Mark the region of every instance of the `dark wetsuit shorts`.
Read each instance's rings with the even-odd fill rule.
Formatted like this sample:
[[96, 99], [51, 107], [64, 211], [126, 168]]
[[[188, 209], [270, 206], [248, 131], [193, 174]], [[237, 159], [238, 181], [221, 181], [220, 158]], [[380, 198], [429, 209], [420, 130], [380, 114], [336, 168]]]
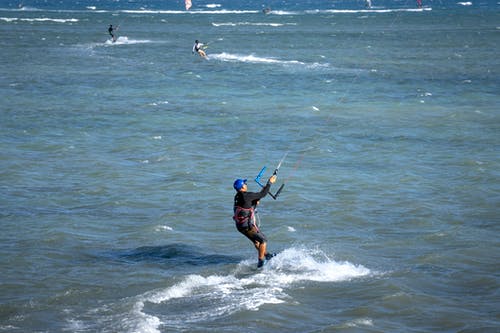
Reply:
[[251, 228], [241, 227], [237, 227], [238, 231], [244, 235], [250, 240], [254, 243], [256, 242], [263, 243], [267, 243], [267, 239], [266, 237], [255, 224]]

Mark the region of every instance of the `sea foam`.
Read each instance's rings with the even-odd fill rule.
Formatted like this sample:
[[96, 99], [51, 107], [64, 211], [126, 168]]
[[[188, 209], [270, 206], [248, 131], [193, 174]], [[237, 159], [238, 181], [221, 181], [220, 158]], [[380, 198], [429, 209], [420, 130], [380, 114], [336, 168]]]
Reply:
[[[150, 291], [138, 296], [134, 306], [137, 324], [144, 329], [151, 332], [158, 332], [160, 323], [175, 326], [184, 325], [186, 321], [195, 322], [211, 320], [242, 311], [257, 310], [264, 304], [278, 304], [292, 301], [286, 290], [305, 282], [335, 283], [367, 276], [374, 274], [371, 270], [361, 265], [357, 265], [347, 262], [338, 262], [329, 258], [323, 251], [292, 247], [280, 252], [261, 269], [257, 271], [255, 260], [243, 260], [231, 272], [205, 276], [194, 274], [185, 276], [182, 280], [167, 288]], [[203, 303], [198, 303], [196, 316], [181, 319], [165, 310], [160, 312], [166, 314], [155, 318], [152, 314], [147, 312], [147, 304], [154, 304], [168, 308], [171, 301], [177, 304], [191, 304], [202, 298]]]

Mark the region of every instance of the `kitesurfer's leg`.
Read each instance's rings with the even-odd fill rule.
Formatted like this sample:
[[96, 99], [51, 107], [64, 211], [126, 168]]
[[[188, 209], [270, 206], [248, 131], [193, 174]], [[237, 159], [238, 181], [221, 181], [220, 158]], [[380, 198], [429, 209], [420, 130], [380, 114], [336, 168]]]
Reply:
[[265, 235], [260, 231], [258, 227], [254, 225], [252, 229], [254, 236], [253, 238], [258, 252], [258, 263], [257, 267], [262, 267], [267, 259], [269, 254], [267, 252], [267, 239]]
[[267, 239], [266, 237], [260, 230], [256, 225], [253, 225], [249, 232], [250, 232], [251, 237], [258, 252], [258, 258], [259, 260], [264, 259], [266, 252], [266, 247]]
[[257, 238], [257, 233], [255, 229], [253, 228], [248, 229], [246, 228], [239, 228], [238, 231], [247, 237], [252, 243], [257, 251], [259, 251], [260, 246], [260, 242]]
[[269, 253], [267, 250], [267, 242], [262, 243], [256, 242], [254, 244], [258, 252], [258, 257], [259, 261], [264, 260], [269, 260], [277, 254], [273, 253]]
[[258, 258], [259, 260], [263, 260], [265, 259], [267, 244], [266, 242], [262, 242], [264, 243], [260, 243], [260, 245], [258, 249]]
[[268, 260], [276, 254], [271, 254], [267, 252], [267, 239], [265, 235], [254, 225], [250, 229], [244, 228], [237, 229], [248, 238], [254, 245], [258, 253], [258, 267], [262, 267], [266, 260]]

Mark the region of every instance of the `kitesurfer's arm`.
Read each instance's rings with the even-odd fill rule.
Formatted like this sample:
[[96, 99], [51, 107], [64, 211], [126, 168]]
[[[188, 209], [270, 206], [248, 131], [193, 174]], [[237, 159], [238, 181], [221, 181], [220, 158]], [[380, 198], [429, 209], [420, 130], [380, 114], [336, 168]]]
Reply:
[[259, 200], [260, 199], [266, 196], [269, 192], [271, 185], [271, 184], [275, 183], [276, 179], [276, 175], [272, 175], [269, 179], [265, 186], [264, 186], [260, 192], [246, 192], [246, 200], [251, 201]]
[[276, 178], [277, 178], [276, 174], [273, 174], [269, 179], [266, 185], [269, 184], [274, 184], [276, 182]]
[[276, 175], [272, 175], [269, 179], [266, 184], [258, 194], [261, 195], [258, 199], [262, 198], [268, 194], [271, 186], [271, 184], [275, 183], [277, 177]]

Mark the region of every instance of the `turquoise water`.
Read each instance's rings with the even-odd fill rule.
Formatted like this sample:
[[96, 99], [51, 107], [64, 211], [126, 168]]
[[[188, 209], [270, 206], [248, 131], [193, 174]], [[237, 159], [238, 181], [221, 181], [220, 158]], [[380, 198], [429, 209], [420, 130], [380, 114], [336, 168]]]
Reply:
[[[500, 326], [498, 256], [499, 165], [499, 13], [497, 4], [434, 4], [415, 11], [413, 2], [378, 3], [370, 10], [355, 2], [272, 3], [272, 14], [264, 15], [256, 2], [195, 2], [190, 12], [183, 11], [181, 2], [164, 6], [153, 1], [135, 4], [84, 2], [72, 6], [53, 3], [7, 4], [0, 11], [0, 97], [0, 166], [0, 245], [0, 332], [497, 332]], [[249, 178], [250, 191], [260, 189], [252, 180], [265, 165], [267, 177], [284, 156], [277, 185], [286, 184], [279, 199], [265, 198], [259, 207], [262, 228], [269, 239], [269, 249], [278, 253], [263, 270], [256, 270], [256, 252], [235, 229], [231, 218], [235, 178]], [[190, 53], [194, 39], [208, 43], [208, 61]], [[117, 43], [108, 41], [107, 25], [119, 25]]]

